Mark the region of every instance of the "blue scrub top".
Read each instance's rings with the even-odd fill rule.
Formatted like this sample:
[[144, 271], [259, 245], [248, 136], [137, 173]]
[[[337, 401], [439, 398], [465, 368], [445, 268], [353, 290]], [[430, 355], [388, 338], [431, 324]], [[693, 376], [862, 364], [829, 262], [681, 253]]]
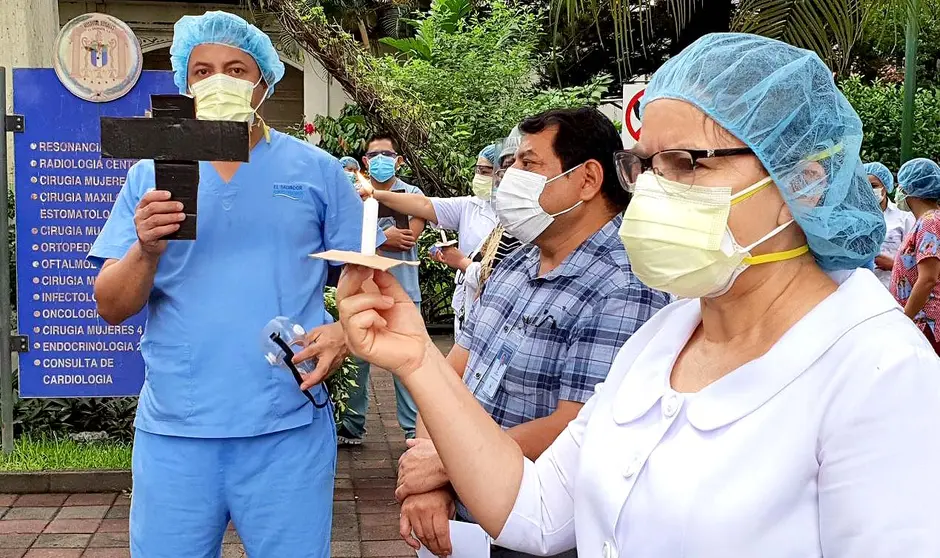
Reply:
[[[134, 425], [147, 432], [163, 435], [218, 438], [253, 436], [308, 425], [313, 421], [314, 411], [286, 368], [268, 364], [261, 348], [261, 330], [274, 316], [289, 316], [309, 330], [324, 323], [323, 291], [327, 264], [308, 255], [331, 249], [359, 251], [363, 204], [335, 158], [312, 145], [272, 130], [270, 143], [261, 140], [252, 150], [249, 163], [241, 165], [231, 181], [225, 184], [210, 163], [200, 163], [197, 241], [172, 241], [160, 259], [149, 301], [149, 314], [141, 345], [147, 372]], [[132, 167], [108, 220], [92, 248], [88, 258], [100, 266], [107, 259], [121, 259], [137, 239], [133, 217], [140, 198], [154, 186], [154, 162], [142, 160]], [[315, 387], [318, 402], [326, 396]]]
[[[405, 291], [414, 302], [420, 303], [422, 299], [419, 281], [418, 267], [409, 265], [399, 265], [388, 270], [398, 281]], [[418, 261], [418, 248], [417, 243], [413, 248], [405, 252], [395, 251], [377, 250], [378, 254], [385, 257], [402, 261], [409, 261], [414, 262]], [[397, 180], [390, 190], [394, 192], [400, 192], [424, 195], [421, 189], [413, 185]], [[383, 217], [378, 220], [378, 228], [384, 231], [396, 225], [393, 217]]]

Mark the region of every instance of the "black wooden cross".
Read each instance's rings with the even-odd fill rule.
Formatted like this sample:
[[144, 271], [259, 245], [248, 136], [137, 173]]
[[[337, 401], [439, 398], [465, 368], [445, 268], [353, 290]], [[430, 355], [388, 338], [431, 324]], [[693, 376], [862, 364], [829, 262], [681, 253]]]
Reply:
[[165, 238], [179, 240], [192, 240], [196, 239], [199, 161], [222, 161], [249, 162], [249, 124], [241, 122], [196, 120], [194, 99], [181, 95], [151, 95], [152, 118], [101, 118], [101, 157], [106, 158], [137, 159], [153, 159], [155, 163], [155, 189], [170, 191], [172, 199], [182, 203], [186, 217], [179, 230]]

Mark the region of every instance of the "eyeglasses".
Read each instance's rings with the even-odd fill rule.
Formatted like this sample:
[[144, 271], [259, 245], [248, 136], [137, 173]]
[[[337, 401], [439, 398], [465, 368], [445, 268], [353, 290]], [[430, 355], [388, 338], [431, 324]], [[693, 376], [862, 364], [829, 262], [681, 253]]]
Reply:
[[671, 149], [658, 152], [649, 157], [643, 158], [630, 151], [625, 150], [616, 152], [614, 156], [615, 165], [620, 182], [623, 188], [630, 193], [634, 192], [637, 179], [643, 173], [650, 170], [668, 180], [687, 185], [694, 185], [697, 163], [701, 159], [747, 155], [753, 154], [753, 150], [748, 147], [723, 149]]
[[494, 170], [492, 166], [486, 165], [475, 165], [475, 174], [489, 177], [493, 176]]
[[371, 151], [366, 153], [365, 156], [366, 159], [371, 159], [377, 156], [383, 155], [388, 157], [397, 158], [398, 154], [394, 151], [386, 150], [380, 150], [378, 151]]

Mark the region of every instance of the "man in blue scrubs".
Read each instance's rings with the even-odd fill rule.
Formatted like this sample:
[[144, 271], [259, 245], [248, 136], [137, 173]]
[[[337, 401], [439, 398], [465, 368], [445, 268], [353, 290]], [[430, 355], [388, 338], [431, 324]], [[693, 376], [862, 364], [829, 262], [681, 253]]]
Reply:
[[136, 419], [133, 464], [134, 486], [130, 519], [131, 554], [136, 557], [216, 558], [229, 520], [233, 521], [250, 557], [328, 557], [336, 451], [335, 429], [329, 404], [319, 408], [307, 400], [286, 368], [269, 365], [261, 349], [261, 330], [274, 316], [288, 316], [311, 332], [303, 357], [318, 358], [317, 370], [304, 381], [319, 404], [329, 397], [319, 381], [346, 355], [341, 326], [324, 323], [323, 290], [327, 265], [307, 255], [330, 249], [359, 250], [362, 204], [336, 159], [313, 146], [267, 128], [256, 113], [285, 71], [268, 36], [235, 15], [210, 11], [201, 17], [184, 17], [176, 24], [171, 58], [179, 91], [195, 95], [198, 118], [250, 122], [250, 163], [200, 163], [197, 240], [168, 242], [162, 238], [176, 230], [184, 217], [167, 192], [154, 190], [154, 162], [142, 161], [132, 167], [110, 217], [88, 256], [102, 267], [94, 288], [100, 315], [110, 323], [120, 323], [149, 304], [149, 316], [141, 347], [147, 370]]

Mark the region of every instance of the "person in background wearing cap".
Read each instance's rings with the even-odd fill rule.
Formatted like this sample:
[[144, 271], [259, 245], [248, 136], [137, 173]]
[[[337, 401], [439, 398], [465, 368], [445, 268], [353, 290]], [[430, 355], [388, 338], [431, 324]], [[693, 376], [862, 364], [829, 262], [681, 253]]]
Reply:
[[479, 153], [471, 186], [474, 195], [448, 198], [434, 197], [375, 189], [364, 194], [374, 196], [377, 201], [396, 211], [421, 218], [442, 229], [455, 230], [458, 234], [457, 246], [444, 246], [432, 250], [431, 256], [437, 261], [445, 264], [457, 271], [455, 279], [456, 285], [452, 299], [452, 306], [455, 312], [454, 332], [458, 335], [461, 328], [464, 299], [463, 283], [469, 267], [473, 264], [473, 257], [485, 238], [499, 222], [490, 202], [493, 185], [494, 166], [496, 159], [496, 145], [488, 145]]
[[874, 272], [886, 288], [890, 288], [892, 272], [894, 265], [895, 258], [902, 242], [913, 229], [915, 218], [911, 212], [900, 210], [888, 196], [895, 191], [894, 178], [890, 170], [880, 162], [872, 162], [864, 165], [868, 180], [872, 187], [876, 200], [879, 200], [886, 224], [886, 235], [879, 254], [874, 260]]
[[[460, 500], [500, 546], [544, 556], [577, 546], [579, 556], [608, 558], [733, 557], [895, 558], [940, 556], [940, 436], [940, 359], [877, 279], [860, 266], [878, 254], [885, 234], [884, 221], [859, 159], [862, 122], [833, 81], [831, 72], [815, 53], [760, 36], [725, 33], [705, 35], [662, 66], [650, 80], [642, 104], [642, 138], [634, 148], [615, 155], [622, 186], [633, 193], [619, 232], [633, 270], [642, 282], [684, 298], [661, 310], [622, 345], [606, 378], [572, 422], [537, 460], [528, 459], [515, 441], [479, 405], [429, 339], [420, 320], [391, 276], [358, 267], [347, 269], [338, 289], [340, 316], [353, 352], [398, 375], [411, 391], [447, 475]], [[924, 181], [900, 182], [915, 212], [930, 216], [940, 198], [940, 170], [933, 164]], [[361, 289], [370, 277], [380, 292]]]
[[[147, 370], [136, 416], [133, 461], [134, 492], [130, 512], [130, 551], [135, 558], [218, 557], [227, 524], [232, 520], [250, 556], [329, 557], [336, 446], [332, 411], [322, 380], [346, 355], [342, 326], [324, 323], [323, 289], [327, 264], [308, 255], [330, 249], [360, 249], [362, 203], [336, 159], [318, 148], [266, 127], [258, 114], [258, 108], [274, 91], [285, 70], [268, 36], [239, 17], [223, 12], [206, 12], [203, 16], [185, 16], [176, 23], [170, 59], [179, 92], [194, 95], [198, 119], [246, 122], [250, 125], [250, 163], [200, 162], [198, 237], [195, 241], [165, 241], [185, 217], [168, 192], [154, 190], [154, 163], [142, 160], [131, 168], [110, 216], [88, 257], [101, 267], [95, 286], [98, 312], [109, 323], [118, 324], [148, 305], [149, 315], [140, 347]], [[262, 349], [262, 329], [276, 316], [286, 316], [309, 331], [308, 345], [295, 359], [317, 358], [316, 370], [303, 379], [317, 403], [308, 402], [285, 367], [268, 364]]]
[[909, 161], [902, 166], [898, 173], [898, 183], [897, 204], [900, 209], [912, 211], [916, 219], [912, 232], [906, 237], [897, 253], [891, 280], [890, 290], [904, 310], [926, 337], [940, 356], [940, 241], [940, 167], [934, 161], [922, 158]]
[[340, 164], [343, 165], [344, 171], [351, 184], [358, 187], [357, 173], [360, 173], [360, 166], [354, 157], [346, 156], [339, 159]]

